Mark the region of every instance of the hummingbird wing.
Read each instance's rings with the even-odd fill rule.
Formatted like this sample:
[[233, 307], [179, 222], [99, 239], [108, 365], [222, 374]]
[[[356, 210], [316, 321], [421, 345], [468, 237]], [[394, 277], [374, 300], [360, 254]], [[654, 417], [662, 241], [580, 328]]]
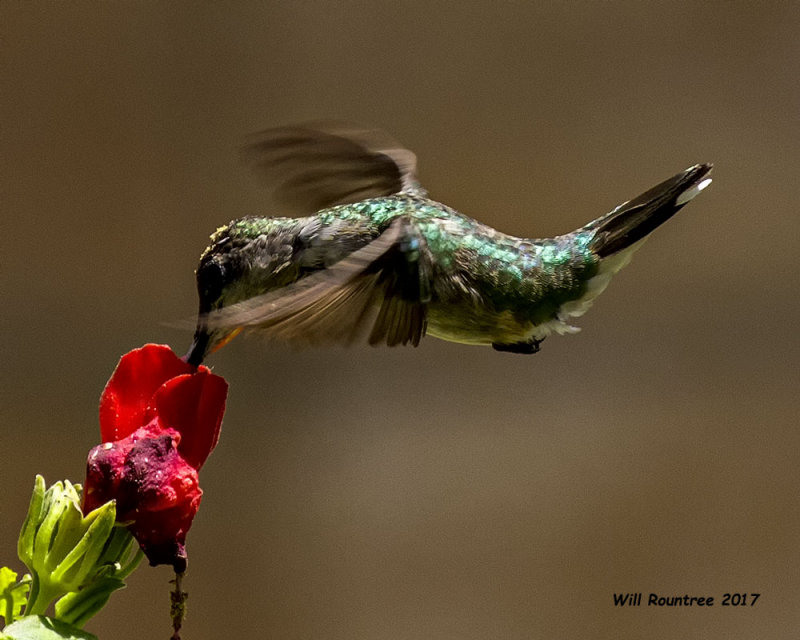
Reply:
[[414, 226], [405, 218], [397, 218], [380, 236], [330, 267], [313, 273], [292, 284], [205, 314], [203, 322], [207, 330], [232, 330], [242, 328], [262, 333], [269, 337], [291, 342], [309, 344], [350, 344], [369, 329], [368, 342], [373, 345], [386, 344], [390, 346], [411, 344], [417, 346], [426, 329], [426, 307], [430, 294], [430, 261], [423, 245], [424, 241]]
[[269, 129], [252, 135], [242, 151], [242, 157], [273, 191], [274, 200], [297, 215], [306, 215], [334, 205], [355, 203], [369, 198], [404, 193], [426, 196], [416, 177], [416, 155], [379, 130], [359, 129], [351, 126], [327, 123]]

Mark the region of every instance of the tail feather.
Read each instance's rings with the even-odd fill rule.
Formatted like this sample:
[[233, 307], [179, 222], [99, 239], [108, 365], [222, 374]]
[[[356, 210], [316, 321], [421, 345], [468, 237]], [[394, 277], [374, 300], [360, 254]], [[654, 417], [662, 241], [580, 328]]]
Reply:
[[712, 168], [712, 164], [698, 164], [678, 174], [645, 192], [639, 196], [621, 205], [611, 212], [587, 225], [584, 229], [596, 231], [589, 248], [601, 258], [612, 256], [638, 242], [671, 217], [708, 185], [712, 181], [708, 176]]
[[649, 233], [667, 220], [710, 183], [708, 175], [711, 170], [711, 164], [694, 166], [649, 190], [636, 198], [621, 205], [611, 212], [586, 225], [582, 230], [595, 232], [589, 248], [601, 259], [597, 273], [587, 281], [585, 291], [581, 297], [563, 304], [559, 309], [558, 318], [563, 327], [572, 328], [566, 323], [570, 318], [582, 316], [592, 304], [595, 298], [603, 292], [610, 282], [613, 275], [626, 265]]

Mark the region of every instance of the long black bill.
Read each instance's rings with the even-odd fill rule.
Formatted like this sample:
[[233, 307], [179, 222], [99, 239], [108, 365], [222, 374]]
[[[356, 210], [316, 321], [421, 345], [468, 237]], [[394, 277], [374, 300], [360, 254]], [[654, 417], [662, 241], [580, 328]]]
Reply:
[[195, 334], [193, 342], [188, 352], [183, 358], [188, 364], [196, 368], [202, 363], [208, 351], [209, 346], [210, 336], [206, 331], [198, 328]]

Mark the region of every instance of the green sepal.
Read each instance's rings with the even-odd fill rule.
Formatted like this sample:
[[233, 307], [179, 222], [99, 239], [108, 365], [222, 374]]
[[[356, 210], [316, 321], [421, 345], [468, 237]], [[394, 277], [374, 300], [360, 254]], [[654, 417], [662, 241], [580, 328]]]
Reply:
[[144, 556], [144, 552], [140, 548], [136, 540], [126, 527], [117, 523], [115, 524], [102, 553], [96, 564], [106, 569], [98, 573], [98, 577], [109, 576], [124, 579], [137, 568]]
[[34, 489], [31, 498], [27, 515], [21, 530], [18, 542], [18, 556], [30, 569], [33, 559], [33, 555], [35, 535], [40, 523], [45, 493], [45, 481], [42, 475], [37, 475], [35, 479]]
[[[69, 557], [73, 555], [79, 544], [85, 529], [84, 519], [80, 506], [80, 499], [74, 491], [69, 481], [65, 481], [65, 490], [58, 500], [63, 501], [63, 507], [56, 510], [59, 514], [57, 526], [49, 541], [49, 551], [47, 551], [47, 568], [51, 570], [52, 580], [63, 581], [63, 575], [56, 576], [57, 571], [65, 572], [64, 564]], [[37, 535], [37, 546], [40, 541]]]
[[67, 594], [58, 600], [55, 605], [55, 617], [60, 620], [76, 627], [80, 627], [105, 606], [113, 592], [126, 586], [124, 581], [115, 577], [105, 577], [96, 580], [80, 591]]
[[85, 622], [102, 609], [113, 592], [126, 586], [124, 580], [140, 563], [144, 555], [133, 537], [125, 527], [116, 525], [110, 535], [101, 555], [96, 562], [96, 566], [101, 567], [92, 581], [79, 591], [70, 593], [59, 599], [55, 605], [56, 618], [78, 627], [82, 626]]
[[[67, 591], [76, 591], [98, 571], [97, 562], [103, 552], [106, 543], [113, 529], [116, 516], [116, 506], [113, 500], [92, 511], [85, 519], [79, 512], [75, 527], [78, 532], [85, 531], [79, 540], [74, 541], [71, 546], [71, 551], [65, 556], [55, 556], [56, 558], [64, 557], [51, 574], [51, 580], [62, 584]], [[72, 539], [71, 535], [66, 539]]]
[[31, 576], [26, 574], [21, 580], [17, 581], [17, 573], [6, 567], [0, 568], [0, 616], [4, 619], [6, 624], [10, 624], [20, 617], [23, 609], [27, 601], [27, 595], [30, 588]]
[[61, 621], [39, 615], [40, 616], [27, 616], [8, 626], [3, 630], [2, 635], [3, 640], [98, 640], [95, 635], [81, 630]]
[[40, 522], [35, 534], [33, 550], [33, 566], [28, 567], [33, 571], [49, 573], [54, 568], [56, 556], [51, 553], [54, 546], [54, 537], [61, 528], [63, 536], [63, 528], [59, 527], [62, 515], [69, 510], [70, 502], [69, 495], [65, 495], [64, 484], [59, 481], [50, 486], [45, 493]]

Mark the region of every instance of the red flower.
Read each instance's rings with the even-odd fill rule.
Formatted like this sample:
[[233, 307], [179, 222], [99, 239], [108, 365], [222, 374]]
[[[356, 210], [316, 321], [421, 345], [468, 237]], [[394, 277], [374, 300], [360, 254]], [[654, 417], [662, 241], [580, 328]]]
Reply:
[[179, 573], [186, 569], [185, 538], [202, 497], [197, 473], [218, 441], [227, 392], [227, 383], [203, 366], [196, 369], [179, 359], [167, 346], [148, 344], [123, 356], [102, 394], [100, 405], [100, 431], [104, 442], [89, 453], [83, 510], [87, 512], [111, 499], [117, 499], [117, 520], [126, 522], [152, 564], [172, 564]]

